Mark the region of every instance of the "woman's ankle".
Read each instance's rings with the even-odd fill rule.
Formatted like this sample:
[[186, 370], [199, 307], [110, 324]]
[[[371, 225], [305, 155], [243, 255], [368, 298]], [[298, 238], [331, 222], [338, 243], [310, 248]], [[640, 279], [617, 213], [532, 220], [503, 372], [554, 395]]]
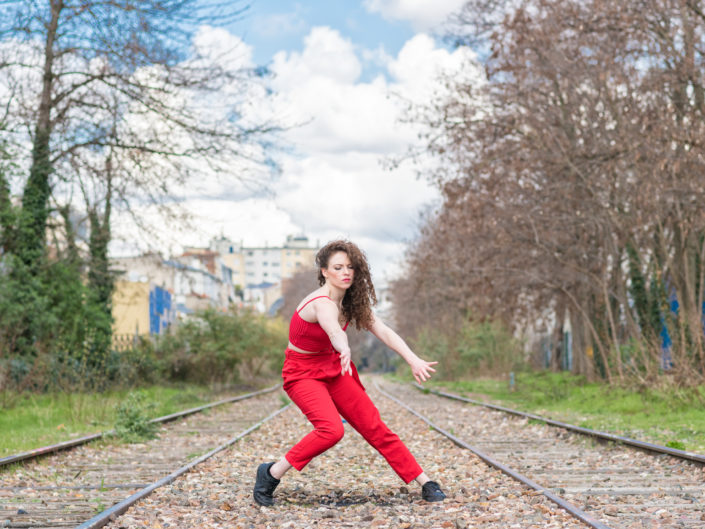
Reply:
[[272, 477], [276, 479], [281, 479], [286, 472], [291, 468], [291, 464], [284, 458], [273, 464], [269, 469], [269, 472]]
[[426, 472], [422, 472], [420, 475], [415, 478], [415, 481], [421, 486], [422, 486], [429, 481], [430, 481], [430, 478], [424, 473]]

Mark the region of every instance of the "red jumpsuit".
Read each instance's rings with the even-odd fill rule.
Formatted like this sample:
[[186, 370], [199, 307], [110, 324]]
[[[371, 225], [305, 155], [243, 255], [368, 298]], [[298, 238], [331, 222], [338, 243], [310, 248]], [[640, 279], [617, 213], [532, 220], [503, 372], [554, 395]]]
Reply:
[[368, 443], [378, 450], [405, 483], [409, 483], [423, 472], [421, 468], [406, 446], [401, 441], [382, 421], [379, 413], [362, 386], [355, 366], [351, 363], [352, 375], [342, 375], [339, 353], [335, 351], [328, 336], [318, 323], [305, 322], [298, 313], [303, 307], [292, 316], [289, 333], [289, 341], [298, 348], [315, 353], [301, 353], [287, 348], [282, 375], [284, 390], [314, 426], [314, 430], [301, 439], [285, 456], [288, 462], [299, 471], [315, 457], [333, 446], [342, 438], [344, 430], [340, 415], [359, 432]]

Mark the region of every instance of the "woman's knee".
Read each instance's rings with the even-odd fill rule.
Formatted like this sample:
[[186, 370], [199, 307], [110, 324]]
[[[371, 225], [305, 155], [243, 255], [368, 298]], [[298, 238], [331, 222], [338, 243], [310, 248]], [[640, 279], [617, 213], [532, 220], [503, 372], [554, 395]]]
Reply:
[[316, 425], [316, 430], [322, 440], [326, 441], [331, 446], [332, 446], [339, 442], [344, 437], [344, 428], [341, 420], [336, 421], [326, 422], [323, 424]]

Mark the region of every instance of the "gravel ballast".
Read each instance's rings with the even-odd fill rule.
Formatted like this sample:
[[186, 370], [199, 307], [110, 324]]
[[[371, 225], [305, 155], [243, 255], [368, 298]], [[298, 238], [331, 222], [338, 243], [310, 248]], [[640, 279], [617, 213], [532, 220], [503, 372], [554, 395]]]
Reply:
[[406, 486], [377, 452], [346, 423], [346, 435], [338, 445], [315, 459], [300, 473], [293, 469], [283, 478], [275, 493], [276, 504], [272, 507], [261, 507], [254, 503], [252, 492], [256, 467], [260, 462], [276, 460], [312, 428], [298, 409], [293, 407], [234, 445], [132, 507], [122, 516], [108, 525], [112, 529], [149, 527], [154, 528], [217, 527], [245, 529], [335, 527], [423, 528], [566, 528], [575, 529], [587, 527], [541, 495], [488, 466], [466, 450], [460, 448], [382, 395], [367, 380], [366, 387], [388, 425], [402, 438], [430, 477], [439, 482], [448, 497], [441, 503], [425, 503], [420, 496], [420, 487], [414, 482]]

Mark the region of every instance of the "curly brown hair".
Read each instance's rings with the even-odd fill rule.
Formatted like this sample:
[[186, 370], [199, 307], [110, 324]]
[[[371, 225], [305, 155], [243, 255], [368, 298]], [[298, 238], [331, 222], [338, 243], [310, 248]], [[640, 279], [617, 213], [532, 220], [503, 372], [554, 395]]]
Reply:
[[346, 320], [355, 324], [357, 329], [368, 329], [373, 321], [372, 306], [377, 303], [376, 293], [372, 281], [369, 267], [365, 253], [355, 244], [346, 240], [336, 240], [328, 243], [319, 250], [316, 256], [316, 263], [318, 270], [318, 279], [321, 286], [325, 284], [325, 278], [322, 273], [321, 268], [327, 268], [330, 257], [337, 252], [345, 252], [354, 268], [353, 282], [344, 295], [342, 302], [342, 313]]

